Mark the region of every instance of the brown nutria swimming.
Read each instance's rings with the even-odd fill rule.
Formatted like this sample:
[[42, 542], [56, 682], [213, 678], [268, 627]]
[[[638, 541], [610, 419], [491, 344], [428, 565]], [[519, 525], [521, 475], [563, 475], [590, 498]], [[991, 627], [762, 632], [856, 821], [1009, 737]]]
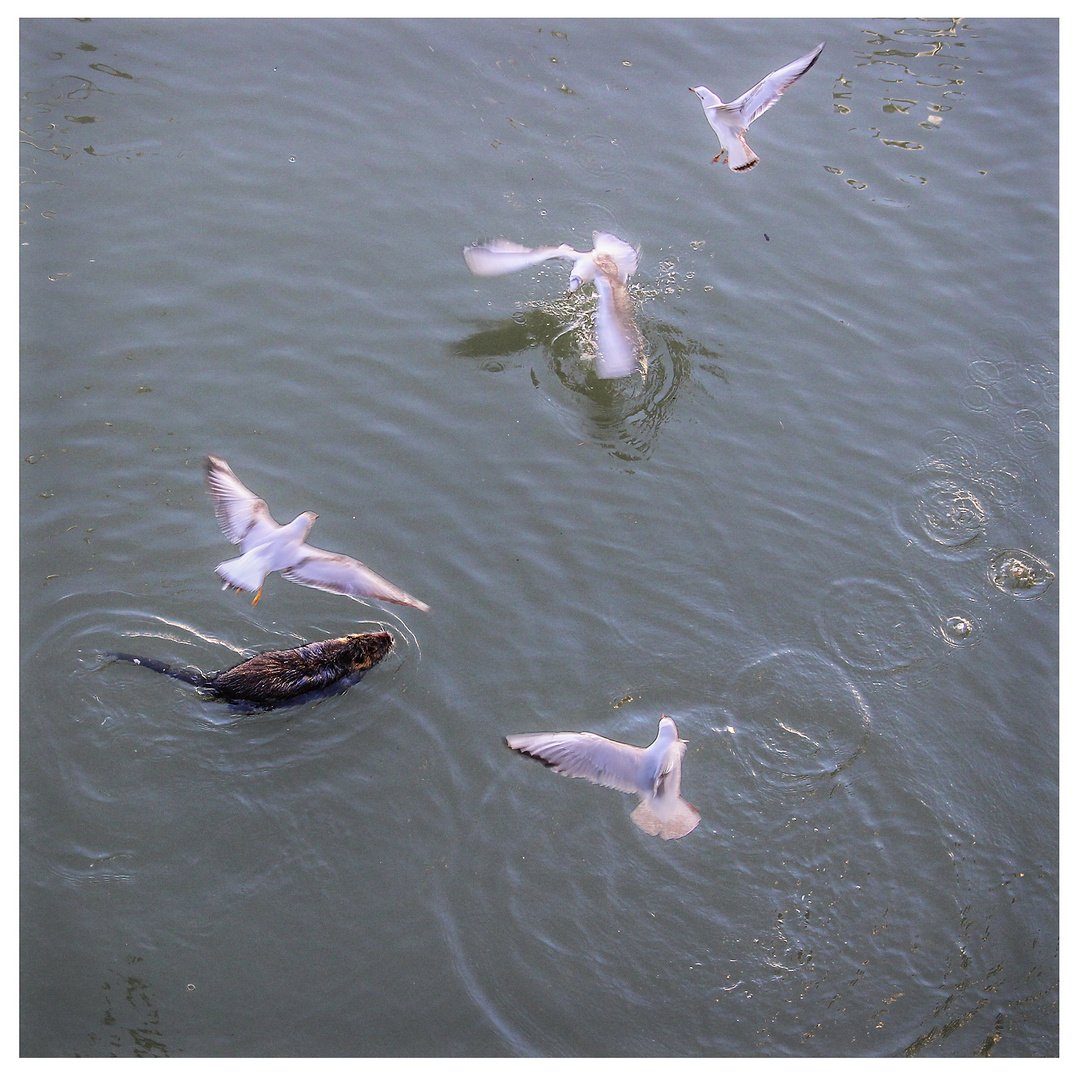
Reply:
[[394, 637], [385, 631], [350, 635], [306, 644], [287, 650], [276, 650], [260, 653], [223, 672], [208, 674], [193, 670], [174, 667], [161, 661], [125, 653], [110, 653], [110, 659], [128, 661], [189, 683], [208, 695], [224, 699], [238, 707], [268, 709], [303, 696], [309, 700], [342, 692], [362, 678], [363, 674], [386, 656], [394, 646]]

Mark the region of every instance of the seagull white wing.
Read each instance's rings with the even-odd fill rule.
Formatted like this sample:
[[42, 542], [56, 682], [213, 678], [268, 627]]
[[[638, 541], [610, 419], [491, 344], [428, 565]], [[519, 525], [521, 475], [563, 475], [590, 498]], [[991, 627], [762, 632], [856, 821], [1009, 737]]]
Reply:
[[423, 611], [430, 610], [429, 606], [413, 597], [377, 574], [359, 561], [349, 556], [325, 551], [306, 544], [299, 544], [297, 554], [297, 562], [281, 571], [283, 577], [303, 585], [330, 592], [361, 598], [370, 598], [410, 606]]
[[723, 107], [736, 113], [745, 128], [759, 116], [776, 102], [786, 90], [814, 64], [824, 47], [824, 42], [802, 57], [772, 72], [739, 98]]
[[556, 257], [575, 258], [577, 254], [566, 246], [529, 248], [507, 240], [496, 240], [489, 243], [465, 248], [463, 254], [470, 271], [476, 276], [496, 276], [514, 272]]
[[628, 793], [642, 794], [643, 752], [641, 748], [613, 741], [593, 733], [583, 732], [549, 732], [520, 734], [506, 737], [507, 747], [538, 760], [556, 772], [568, 776], [588, 779], [594, 783]]
[[632, 304], [626, 286], [616, 277], [598, 273], [595, 279], [598, 296], [596, 323], [597, 353], [594, 363], [597, 374], [600, 378], [618, 378], [633, 374], [638, 369], [637, 348], [640, 336], [632, 316]]
[[281, 527], [271, 515], [266, 502], [244, 486], [224, 460], [214, 455], [208, 455], [206, 465], [206, 480], [208, 489], [214, 501], [217, 520], [224, 534], [230, 542], [236, 544], [247, 541], [246, 547], [262, 543], [274, 535]]

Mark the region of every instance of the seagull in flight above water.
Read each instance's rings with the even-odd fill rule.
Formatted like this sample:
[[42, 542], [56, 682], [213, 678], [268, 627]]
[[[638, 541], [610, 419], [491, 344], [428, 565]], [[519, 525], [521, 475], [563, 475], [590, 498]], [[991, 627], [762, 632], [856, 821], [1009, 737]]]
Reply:
[[725, 103], [712, 91], [703, 85], [689, 88], [699, 96], [706, 117], [717, 136], [721, 146], [721, 153], [712, 160], [716, 162], [726, 155], [729, 169], [741, 172], [751, 169], [760, 160], [747, 143], [745, 134], [749, 125], [776, 102], [787, 89], [814, 64], [824, 47], [823, 42], [813, 50], [797, 60], [772, 72], [752, 88], [731, 103]]
[[568, 292], [572, 293], [587, 282], [594, 281], [598, 295], [596, 326], [597, 340], [596, 371], [599, 378], [616, 378], [632, 374], [637, 370], [641, 336], [633, 317], [633, 305], [626, 286], [627, 278], [637, 270], [638, 252], [632, 246], [612, 234], [598, 231], [593, 234], [594, 249], [583, 253], [568, 245], [530, 248], [502, 239], [465, 248], [463, 252], [466, 263], [474, 275], [487, 277], [511, 273], [554, 258], [563, 258], [573, 262]]
[[314, 512], [304, 512], [283, 527], [271, 516], [266, 502], [244, 486], [223, 459], [212, 454], [207, 456], [205, 469], [208, 489], [214, 501], [216, 516], [224, 534], [232, 543], [240, 545], [242, 555], [217, 565], [216, 572], [224, 581], [223, 587], [256, 592], [253, 604], [258, 602], [266, 575], [277, 570], [287, 579], [309, 587], [359, 598], [370, 598], [409, 606], [428, 612], [429, 607], [381, 577], [355, 559], [309, 546], [304, 542], [317, 516]]
[[664, 714], [660, 719], [657, 737], [651, 745], [643, 748], [611, 740], [590, 732], [556, 732], [513, 735], [504, 738], [508, 748], [538, 760], [562, 775], [587, 779], [594, 783], [640, 796], [642, 800], [630, 815], [634, 823], [645, 832], [666, 839], [680, 838], [693, 830], [701, 820], [699, 810], [681, 797], [681, 765], [687, 742], [679, 738], [674, 720]]

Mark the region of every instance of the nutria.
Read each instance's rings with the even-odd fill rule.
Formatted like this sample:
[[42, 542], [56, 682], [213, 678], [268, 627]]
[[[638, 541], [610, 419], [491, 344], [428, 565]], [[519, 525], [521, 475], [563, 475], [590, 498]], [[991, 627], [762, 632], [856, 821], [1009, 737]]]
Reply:
[[158, 660], [122, 653], [110, 654], [110, 659], [127, 661], [190, 683], [208, 695], [226, 700], [239, 707], [269, 709], [304, 695], [309, 699], [343, 692], [390, 652], [394, 644], [393, 636], [385, 631], [350, 635], [306, 644], [292, 649], [268, 651], [258, 654], [223, 672], [207, 674], [194, 670], [177, 668]]

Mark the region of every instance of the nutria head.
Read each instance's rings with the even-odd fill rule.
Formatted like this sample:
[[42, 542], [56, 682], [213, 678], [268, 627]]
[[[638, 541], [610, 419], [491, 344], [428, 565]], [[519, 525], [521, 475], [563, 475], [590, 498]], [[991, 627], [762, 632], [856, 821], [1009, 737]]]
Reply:
[[337, 640], [341, 647], [340, 659], [344, 662], [350, 664], [353, 669], [367, 669], [380, 661], [394, 648], [395, 640], [387, 630], [367, 633], [352, 634]]

